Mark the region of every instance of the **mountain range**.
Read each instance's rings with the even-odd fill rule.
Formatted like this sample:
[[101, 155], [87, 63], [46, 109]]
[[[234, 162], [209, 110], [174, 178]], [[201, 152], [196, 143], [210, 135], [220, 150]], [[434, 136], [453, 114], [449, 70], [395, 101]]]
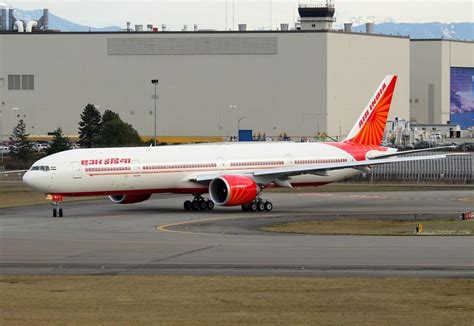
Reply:
[[[109, 26], [100, 28], [82, 25], [72, 22], [61, 17], [54, 15], [50, 10], [49, 15], [49, 29], [62, 31], [67, 32], [72, 32], [103, 31], [119, 31], [123, 29], [116, 26]], [[15, 17], [20, 20], [24, 20], [26, 21], [34, 19], [39, 19], [43, 14], [43, 10], [27, 10], [15, 9]]]
[[[405, 23], [386, 22], [374, 25], [374, 33], [378, 34], [395, 35], [408, 36], [413, 39], [448, 39], [465, 40], [474, 41], [474, 23], [441, 23], [437, 22], [427, 23]], [[359, 26], [354, 26], [352, 30], [356, 32], [365, 32], [365, 25], [357, 25]]]
[[[379, 34], [408, 36], [413, 39], [450, 39], [474, 41], [474, 23], [470, 22], [462, 23], [441, 23], [437, 22], [427, 23], [398, 23], [391, 20], [386, 22], [382, 22], [374, 25], [374, 33]], [[96, 27], [87, 26], [78, 24], [55, 15], [49, 11], [49, 28], [54, 30], [83, 32], [90, 31], [120, 31], [124, 29], [118, 26]], [[37, 19], [42, 16], [43, 10], [27, 10], [15, 9], [15, 15], [17, 19], [26, 20]], [[361, 25], [353, 26], [352, 30], [355, 32], [365, 32], [365, 25]], [[362, 22], [354, 20], [355, 24]]]

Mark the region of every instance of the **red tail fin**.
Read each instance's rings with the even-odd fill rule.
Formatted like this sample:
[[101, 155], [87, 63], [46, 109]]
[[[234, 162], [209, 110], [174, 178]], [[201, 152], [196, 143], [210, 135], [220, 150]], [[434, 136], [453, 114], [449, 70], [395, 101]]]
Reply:
[[382, 141], [384, 131], [388, 116], [397, 78], [395, 75], [390, 75], [385, 77], [381, 84], [347, 137], [343, 142], [364, 145], [380, 145]]

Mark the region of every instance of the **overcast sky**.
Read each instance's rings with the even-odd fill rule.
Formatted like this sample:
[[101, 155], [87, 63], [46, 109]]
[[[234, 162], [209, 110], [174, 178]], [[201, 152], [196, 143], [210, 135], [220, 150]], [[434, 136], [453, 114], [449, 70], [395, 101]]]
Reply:
[[[36, 9], [49, 8], [51, 12], [73, 22], [96, 27], [115, 25], [125, 27], [125, 23], [129, 20], [133, 24], [153, 24], [158, 27], [165, 23], [171, 29], [180, 29], [183, 24], [187, 24], [191, 28], [193, 24], [198, 23], [200, 28], [224, 29], [226, 25], [226, 2], [227, 4], [227, 24], [230, 29], [234, 17], [235, 24], [246, 23], [250, 29], [256, 29], [261, 27], [268, 28], [271, 20], [274, 28], [281, 23], [292, 23], [298, 18], [297, 9], [299, 2], [306, 3], [312, 1], [286, 0], [207, 0], [203, 1], [177, 0], [61, 0], [10, 0], [6, 3], [20, 9]], [[426, 0], [379, 0], [375, 1], [349, 0], [335, 0], [337, 24], [342, 24], [348, 21], [371, 20], [375, 18], [375, 22], [381, 22], [391, 20], [398, 22], [474, 22], [474, 0], [440, 0], [436, 1]], [[235, 1], [235, 8], [234, 15], [232, 8]]]

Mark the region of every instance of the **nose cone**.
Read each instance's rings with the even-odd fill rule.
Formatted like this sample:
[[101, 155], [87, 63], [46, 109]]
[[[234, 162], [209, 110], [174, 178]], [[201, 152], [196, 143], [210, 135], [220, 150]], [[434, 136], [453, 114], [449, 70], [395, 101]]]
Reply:
[[32, 171], [27, 171], [23, 176], [23, 182], [32, 187], [39, 190], [44, 190], [45, 186], [45, 181], [43, 176], [42, 178], [42, 173], [38, 173], [37, 171], [30, 172]]
[[22, 181], [23, 179], [23, 182], [30, 186], [32, 186], [31, 182], [32, 176], [31, 178], [31, 173], [32, 172], [28, 171], [23, 175]]

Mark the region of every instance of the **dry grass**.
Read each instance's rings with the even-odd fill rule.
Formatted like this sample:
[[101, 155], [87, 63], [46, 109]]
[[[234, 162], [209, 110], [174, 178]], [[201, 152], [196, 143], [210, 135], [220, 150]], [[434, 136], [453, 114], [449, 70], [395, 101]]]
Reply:
[[464, 279], [355, 278], [299, 278], [277, 277], [220, 277], [200, 276], [196, 277], [154, 276], [0, 276], [0, 324], [9, 325], [24, 324], [54, 325], [73, 324], [217, 324], [221, 325], [242, 324], [280, 324], [284, 325], [305, 324], [364, 324], [383, 325], [396, 324], [425, 325], [471, 325], [474, 312], [474, 280]]
[[[36, 191], [22, 182], [20, 181], [8, 181], [2, 180], [0, 183], [0, 208], [23, 206], [29, 205], [33, 205], [46, 204], [52, 202], [45, 199], [45, 194]], [[95, 199], [98, 197], [77, 197], [75, 198], [66, 198], [65, 201], [73, 201], [82, 200]]]
[[474, 234], [474, 221], [455, 221], [451, 220], [423, 221], [408, 221], [386, 220], [354, 220], [351, 219], [347, 220], [301, 221], [275, 225], [262, 228], [265, 231], [287, 233], [316, 234], [337, 235], [413, 235], [417, 223], [423, 224], [423, 232], [435, 231], [442, 235], [442, 231], [449, 231], [453, 232]]

